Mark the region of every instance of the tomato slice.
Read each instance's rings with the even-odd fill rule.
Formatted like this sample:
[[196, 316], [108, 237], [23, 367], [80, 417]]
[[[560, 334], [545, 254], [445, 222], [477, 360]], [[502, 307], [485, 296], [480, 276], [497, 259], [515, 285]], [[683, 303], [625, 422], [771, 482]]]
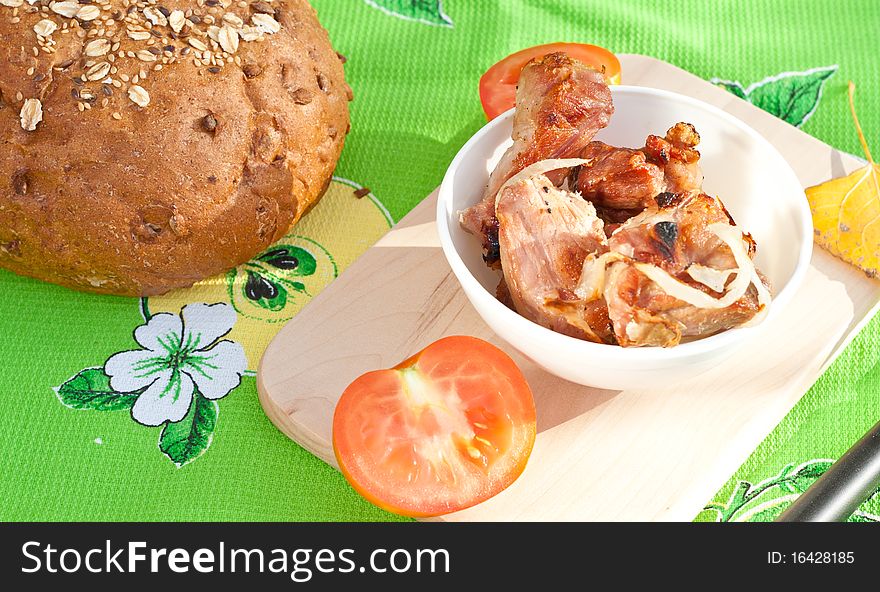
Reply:
[[608, 84], [619, 84], [621, 73], [620, 62], [612, 52], [601, 47], [587, 44], [559, 42], [532, 47], [513, 53], [492, 66], [481, 78], [479, 86], [481, 103], [489, 121], [513, 107], [515, 103], [516, 86], [519, 80], [521, 70], [531, 59], [556, 52], [563, 52], [585, 64], [604, 72]]
[[434, 516], [463, 509], [492, 497], [510, 485], [524, 470], [536, 437], [536, 413], [531, 391], [521, 371], [507, 354], [483, 340], [463, 335], [442, 338], [392, 369], [374, 371], [362, 375], [346, 388], [336, 407], [333, 422], [333, 446], [341, 470], [353, 487], [369, 501], [387, 510], [412, 517]]

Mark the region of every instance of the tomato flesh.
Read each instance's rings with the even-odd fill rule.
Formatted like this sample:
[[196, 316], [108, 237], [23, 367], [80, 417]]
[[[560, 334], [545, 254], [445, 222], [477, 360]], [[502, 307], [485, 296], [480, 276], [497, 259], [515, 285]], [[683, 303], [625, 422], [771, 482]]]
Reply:
[[608, 84], [620, 84], [620, 62], [613, 53], [601, 47], [587, 44], [558, 42], [529, 48], [510, 55], [495, 64], [480, 78], [480, 99], [488, 120], [492, 119], [514, 107], [516, 90], [522, 68], [534, 58], [557, 52], [563, 52], [585, 64], [603, 72]]
[[341, 470], [353, 487], [371, 502], [390, 511], [409, 516], [432, 516], [461, 510], [492, 497], [511, 484], [524, 470], [536, 436], [536, 418], [533, 397], [524, 376], [510, 357], [490, 343], [471, 337], [457, 336], [441, 339], [392, 369], [369, 372], [356, 379], [341, 395], [333, 419], [333, 446]]

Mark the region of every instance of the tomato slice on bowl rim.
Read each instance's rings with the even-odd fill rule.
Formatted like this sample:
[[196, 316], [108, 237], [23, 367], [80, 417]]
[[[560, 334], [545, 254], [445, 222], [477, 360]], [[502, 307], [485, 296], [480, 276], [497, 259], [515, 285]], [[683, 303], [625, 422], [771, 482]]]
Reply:
[[529, 48], [513, 53], [495, 64], [481, 77], [479, 86], [481, 102], [488, 121], [514, 107], [516, 88], [522, 68], [532, 59], [556, 52], [563, 52], [587, 65], [604, 72], [606, 80], [609, 84], [619, 84], [621, 69], [619, 60], [612, 52], [599, 46], [579, 43], [558, 42]]
[[337, 405], [333, 421], [333, 448], [342, 473], [357, 491], [374, 504], [392, 512], [415, 517], [435, 516], [464, 509], [494, 496], [512, 483], [524, 470], [536, 436], [536, 419], [534, 401], [526, 380], [512, 359], [494, 345], [473, 337], [455, 336], [438, 340], [396, 367], [365, 373], [346, 388]]

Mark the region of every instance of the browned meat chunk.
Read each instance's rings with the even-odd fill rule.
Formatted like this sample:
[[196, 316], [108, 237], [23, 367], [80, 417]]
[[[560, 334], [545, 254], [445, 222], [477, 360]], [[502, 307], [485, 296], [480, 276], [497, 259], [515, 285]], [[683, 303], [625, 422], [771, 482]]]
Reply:
[[[514, 141], [492, 173], [481, 202], [462, 213], [461, 223], [466, 230], [482, 238], [485, 259], [491, 266], [497, 266], [497, 224], [495, 220], [495, 197], [504, 182], [527, 166], [546, 159], [576, 157], [590, 141], [597, 131], [606, 127], [613, 111], [612, 97], [602, 74], [561, 53], [554, 53], [531, 61], [522, 69], [516, 100], [517, 108], [514, 116], [512, 137]], [[565, 172], [550, 176], [555, 183], [561, 182]]]
[[[700, 308], [671, 296], [637, 269], [634, 262], [651, 264], [660, 268], [680, 282], [716, 298], [720, 297], [732, 280], [732, 274], [725, 273], [738, 267], [733, 251], [720, 237], [708, 228], [716, 222], [731, 226], [734, 222], [719, 199], [704, 194], [663, 194], [659, 196], [658, 203], [621, 226], [608, 241], [610, 250], [625, 256], [628, 260], [613, 262], [607, 271], [604, 295], [618, 343], [625, 346], [653, 345], [666, 347], [676, 345], [684, 336], [703, 336], [741, 325], [761, 311], [756, 287], [752, 286], [738, 300], [723, 308]], [[754, 252], [754, 241], [745, 233], [741, 239], [750, 257]]]
[[576, 187], [583, 197], [591, 201], [598, 208], [608, 208], [616, 210], [641, 210], [653, 202], [653, 198], [665, 189], [663, 169], [657, 165], [648, 162], [645, 153], [639, 150], [613, 147], [595, 140], [589, 144], [582, 153], [582, 158], [591, 160], [591, 163], [581, 166], [578, 174]]
[[600, 215], [606, 222], [619, 223], [654, 203], [654, 197], [663, 192], [686, 193], [700, 190], [702, 183], [702, 175], [699, 165], [699, 152], [694, 149], [700, 139], [694, 127], [687, 123], [677, 123], [668, 130], [665, 138], [653, 135], [648, 136], [645, 147], [641, 149], [618, 148], [596, 141], [590, 143], [583, 151], [582, 157], [593, 161], [578, 168], [572, 184], [580, 193], [595, 204]]
[[650, 162], [663, 167], [665, 180], [665, 190], [674, 193], [683, 193], [701, 190], [703, 178], [702, 172], [699, 166], [700, 153], [693, 148], [700, 142], [700, 137], [693, 125], [688, 123], [677, 123], [667, 131], [665, 138], [652, 135], [648, 136], [644, 150]]
[[623, 262], [615, 262], [608, 268], [604, 294], [618, 343], [624, 347], [641, 346], [655, 346], [668, 347], [676, 345], [686, 336], [706, 336], [746, 323], [760, 311], [756, 289], [752, 285], [744, 296], [724, 309], [707, 309], [695, 307], [669, 295], [630, 264]]
[[507, 296], [517, 312], [526, 318], [560, 333], [597, 342], [613, 342], [606, 306], [601, 301], [585, 302], [575, 294], [587, 255], [606, 251], [603, 225], [591, 204], [576, 195], [558, 189], [543, 175], [505, 187], [499, 196], [497, 207], [501, 264], [504, 274]]

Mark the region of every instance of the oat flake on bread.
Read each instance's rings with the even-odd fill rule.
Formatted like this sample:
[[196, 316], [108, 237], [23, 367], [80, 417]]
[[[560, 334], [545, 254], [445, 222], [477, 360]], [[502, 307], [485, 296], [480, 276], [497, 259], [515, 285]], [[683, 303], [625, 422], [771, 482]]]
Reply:
[[[0, 153], [0, 267], [78, 289], [130, 295], [158, 294], [215, 275], [243, 262], [285, 234], [296, 220], [318, 199], [331, 176], [349, 128], [348, 103], [352, 98], [341, 64], [311, 6], [304, 0], [145, 0], [0, 0], [0, 137], [0, 141], [17, 148]], [[216, 124], [209, 130], [200, 123], [209, 115]]]

